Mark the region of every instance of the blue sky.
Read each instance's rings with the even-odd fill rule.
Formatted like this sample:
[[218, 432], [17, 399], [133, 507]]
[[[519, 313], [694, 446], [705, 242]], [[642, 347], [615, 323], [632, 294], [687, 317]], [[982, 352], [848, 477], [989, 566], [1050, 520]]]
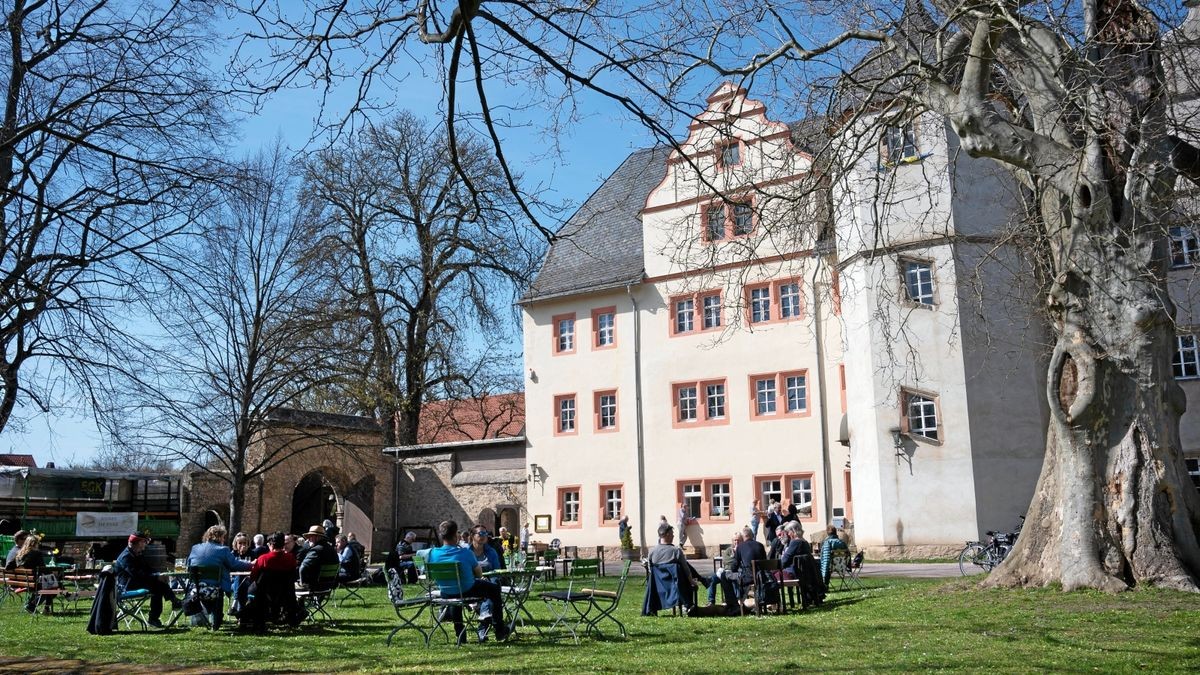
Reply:
[[[582, 115], [580, 120], [557, 138], [560, 157], [549, 151], [553, 145], [536, 122], [536, 112], [527, 112], [526, 124], [505, 131], [505, 152], [514, 168], [525, 175], [526, 185], [543, 185], [549, 201], [568, 202], [573, 206], [562, 215], [567, 215], [583, 200], [618, 166], [631, 150], [654, 143], [646, 129], [600, 97], [584, 94], [578, 101]], [[43, 414], [26, 407], [16, 410], [23, 423], [11, 425], [0, 438], [0, 452], [33, 454], [40, 467], [51, 461], [60, 465], [87, 463], [102, 444], [96, 426], [82, 405], [60, 390], [52, 414]], [[240, 142], [229, 151], [234, 156], [254, 151], [280, 137], [293, 150], [300, 151], [309, 143], [320, 114], [321, 92], [314, 90], [289, 90], [278, 93], [259, 110], [245, 116], [240, 125]], [[393, 92], [406, 109], [435, 121], [441, 117], [442, 83], [425, 75], [413, 65], [399, 92]], [[493, 107], [520, 100], [520, 90], [497, 86], [489, 93]], [[335, 107], [349, 99], [335, 91], [332, 114], [343, 112]], [[514, 335], [512, 349], [519, 350], [519, 335]], [[552, 220], [542, 224], [553, 228]]]

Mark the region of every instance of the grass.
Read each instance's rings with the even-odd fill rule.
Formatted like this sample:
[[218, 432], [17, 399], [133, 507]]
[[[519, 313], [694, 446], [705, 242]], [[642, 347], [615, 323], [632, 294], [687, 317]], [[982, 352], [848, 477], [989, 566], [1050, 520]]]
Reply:
[[[395, 620], [382, 587], [365, 591], [371, 606], [335, 608], [336, 627], [276, 632], [263, 636], [189, 629], [95, 637], [85, 633], [86, 612], [31, 618], [11, 600], [0, 605], [0, 657], [81, 659], [93, 663], [121, 661], [177, 667], [311, 671], [556, 671], [720, 671], [733, 672], [823, 669], [878, 671], [904, 670], [1003, 671], [1057, 670], [1115, 672], [1200, 671], [1200, 597], [1151, 589], [1114, 595], [1086, 592], [978, 590], [969, 580], [940, 581], [872, 578], [864, 590], [833, 592], [825, 609], [777, 617], [707, 618], [641, 617], [642, 580], [631, 578], [619, 615], [630, 631], [627, 639], [585, 639], [577, 646], [568, 641], [543, 641], [527, 635], [513, 641], [456, 648], [439, 641], [427, 650], [414, 631], [402, 631], [390, 648], [383, 643]], [[535, 617], [549, 617], [540, 602], [530, 599]]]

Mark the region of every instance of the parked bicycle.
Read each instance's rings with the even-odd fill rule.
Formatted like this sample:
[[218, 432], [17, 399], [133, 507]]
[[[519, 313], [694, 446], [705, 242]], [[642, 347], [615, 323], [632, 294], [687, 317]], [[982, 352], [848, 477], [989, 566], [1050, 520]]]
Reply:
[[960, 571], [963, 576], [977, 572], [976, 568], [980, 568], [985, 572], [989, 572], [996, 566], [1001, 563], [1012, 549], [1023, 526], [1025, 516], [1020, 516], [1021, 522], [1014, 532], [987, 531], [987, 541], [968, 541], [959, 556], [959, 563]]

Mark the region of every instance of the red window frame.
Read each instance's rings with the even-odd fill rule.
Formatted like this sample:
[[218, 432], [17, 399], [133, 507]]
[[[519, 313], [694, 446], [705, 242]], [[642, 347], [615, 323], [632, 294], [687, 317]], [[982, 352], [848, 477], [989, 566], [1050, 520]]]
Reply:
[[[578, 348], [579, 328], [577, 318], [575, 312], [552, 315], [552, 328], [553, 338], [552, 351], [555, 356], [574, 354]], [[571, 349], [567, 350], [560, 350], [559, 347], [561, 334], [560, 333], [560, 321], [571, 319], [573, 325]]]
[[[554, 426], [554, 436], [573, 436], [578, 435], [580, 423], [579, 406], [578, 396], [574, 393], [566, 393], [553, 396], [554, 404], [554, 410], [553, 414]], [[561, 402], [567, 400], [574, 400], [574, 412], [573, 429], [570, 431], [562, 431], [561, 406]]]

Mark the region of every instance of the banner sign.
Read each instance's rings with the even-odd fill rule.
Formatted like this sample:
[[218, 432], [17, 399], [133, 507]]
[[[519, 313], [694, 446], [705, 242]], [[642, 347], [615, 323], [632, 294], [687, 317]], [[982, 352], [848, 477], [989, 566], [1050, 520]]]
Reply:
[[138, 523], [138, 512], [78, 512], [76, 516], [76, 536], [101, 538], [114, 537], [124, 537], [136, 531]]

